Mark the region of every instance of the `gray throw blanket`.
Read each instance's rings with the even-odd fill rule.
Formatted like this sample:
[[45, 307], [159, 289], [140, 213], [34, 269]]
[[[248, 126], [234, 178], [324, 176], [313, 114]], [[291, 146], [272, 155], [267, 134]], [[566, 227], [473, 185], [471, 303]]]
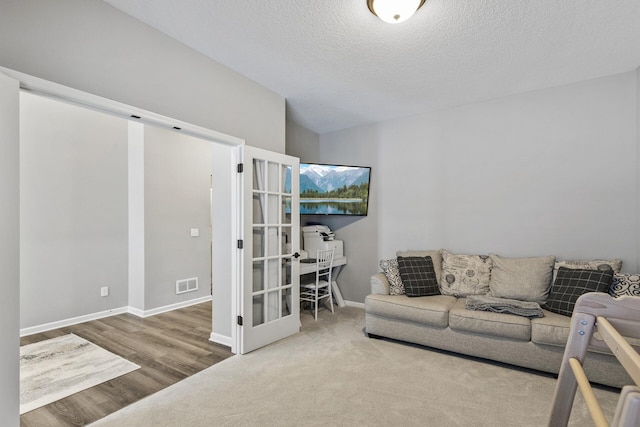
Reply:
[[531, 318], [538, 318], [544, 316], [543, 312], [538, 303], [534, 302], [529, 302], [510, 299], [492, 297], [487, 295], [471, 295], [466, 297], [466, 309], [472, 310], [487, 311], [510, 314]]

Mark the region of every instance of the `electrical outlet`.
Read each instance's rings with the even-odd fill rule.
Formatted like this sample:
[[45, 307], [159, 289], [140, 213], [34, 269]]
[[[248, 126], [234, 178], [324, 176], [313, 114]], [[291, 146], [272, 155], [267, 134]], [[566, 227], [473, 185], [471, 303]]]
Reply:
[[109, 287], [107, 286], [103, 287], [101, 287], [101, 297], [105, 297], [109, 295]]

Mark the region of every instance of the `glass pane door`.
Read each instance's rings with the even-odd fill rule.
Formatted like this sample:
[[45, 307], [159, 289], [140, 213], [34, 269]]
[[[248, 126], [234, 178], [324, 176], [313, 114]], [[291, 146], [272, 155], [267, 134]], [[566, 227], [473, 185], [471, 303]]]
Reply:
[[242, 253], [244, 269], [244, 288], [242, 296], [242, 326], [239, 326], [241, 339], [240, 352], [245, 353], [299, 331], [299, 264], [293, 254], [299, 250], [299, 199], [298, 188], [299, 164], [297, 158], [250, 147], [245, 147], [243, 156], [244, 170], [242, 178], [245, 205], [244, 218], [244, 234], [247, 241]]

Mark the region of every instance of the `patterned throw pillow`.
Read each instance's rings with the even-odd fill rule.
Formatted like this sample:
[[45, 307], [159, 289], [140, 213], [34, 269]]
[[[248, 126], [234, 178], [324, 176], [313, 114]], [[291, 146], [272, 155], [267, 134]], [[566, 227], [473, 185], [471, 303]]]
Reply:
[[613, 279], [611, 285], [609, 289], [609, 294], [613, 297], [618, 297], [627, 295], [640, 297], [640, 274], [614, 274]]
[[445, 295], [452, 295], [458, 297], [464, 297], [470, 295], [480, 295], [487, 294], [490, 289], [489, 285], [491, 276], [492, 262], [489, 256], [481, 255], [455, 255], [444, 250], [442, 251], [443, 263], [443, 268], [441, 282], [441, 293]]
[[613, 270], [607, 270], [603, 271], [580, 269], [571, 269], [564, 267], [560, 267], [555, 281], [551, 289], [551, 293], [547, 302], [542, 308], [552, 312], [567, 316], [571, 316], [578, 298], [585, 293], [590, 292], [607, 292], [611, 284], [613, 276]]
[[393, 258], [395, 259], [383, 260], [380, 261], [380, 266], [388, 281], [390, 286], [390, 295], [401, 295], [405, 294], [405, 289], [403, 284], [399, 273], [397, 259]]
[[439, 295], [440, 293], [433, 264], [432, 258], [428, 256], [426, 257], [398, 257], [397, 261], [401, 279], [405, 289], [405, 294], [409, 297], [413, 297]]
[[593, 260], [569, 260], [557, 261], [554, 267], [553, 280], [555, 281], [559, 267], [565, 267], [571, 269], [605, 270], [612, 269], [615, 274], [619, 274], [622, 266], [622, 260], [618, 259], [607, 260], [601, 259], [597, 259]]

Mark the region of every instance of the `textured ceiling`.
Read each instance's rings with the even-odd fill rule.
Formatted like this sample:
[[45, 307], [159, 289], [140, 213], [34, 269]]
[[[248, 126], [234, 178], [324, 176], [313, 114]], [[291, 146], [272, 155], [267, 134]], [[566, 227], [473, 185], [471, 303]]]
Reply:
[[632, 70], [640, 66], [640, 0], [430, 0], [408, 21], [398, 25], [386, 24], [370, 13], [364, 0], [105, 0], [106, 2], [268, 88], [286, 98], [288, 119], [319, 133], [540, 89]]

